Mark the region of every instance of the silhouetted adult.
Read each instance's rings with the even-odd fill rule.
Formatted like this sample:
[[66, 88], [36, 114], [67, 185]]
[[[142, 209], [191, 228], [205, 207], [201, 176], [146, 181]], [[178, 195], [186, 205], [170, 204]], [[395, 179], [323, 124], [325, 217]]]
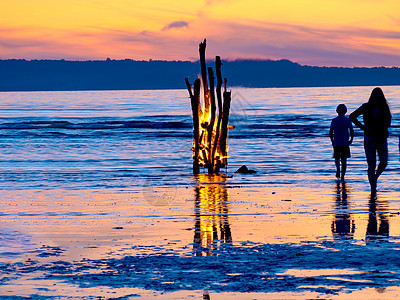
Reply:
[[[368, 167], [368, 177], [371, 188], [371, 193], [376, 193], [377, 179], [386, 168], [388, 159], [388, 148], [387, 144], [388, 132], [388, 128], [391, 124], [391, 113], [385, 97], [381, 88], [377, 87], [373, 89], [368, 102], [361, 105], [360, 107], [350, 114], [350, 118], [355, 125], [364, 131], [364, 146]], [[364, 123], [363, 125], [357, 118], [362, 114]], [[379, 164], [376, 170], [376, 155], [378, 152]]]

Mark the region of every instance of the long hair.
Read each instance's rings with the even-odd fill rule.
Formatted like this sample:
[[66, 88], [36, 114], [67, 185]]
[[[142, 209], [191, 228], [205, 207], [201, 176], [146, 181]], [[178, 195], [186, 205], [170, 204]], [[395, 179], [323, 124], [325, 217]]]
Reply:
[[392, 116], [391, 115], [390, 109], [383, 92], [381, 88], [377, 87], [372, 90], [367, 106], [366, 119], [367, 120], [363, 120], [369, 125], [373, 127], [382, 129], [390, 126]]

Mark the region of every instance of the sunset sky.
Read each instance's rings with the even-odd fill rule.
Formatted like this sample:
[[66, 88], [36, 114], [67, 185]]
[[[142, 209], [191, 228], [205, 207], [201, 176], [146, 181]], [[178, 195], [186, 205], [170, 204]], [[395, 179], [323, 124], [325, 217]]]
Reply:
[[303, 64], [321, 66], [400, 66], [400, 0], [394, 0], [234, 0], [207, 0], [203, 1], [161, 0], [21, 0], [3, 1], [0, 8], [0, 58], [51, 59], [85, 60], [106, 58], [144, 60], [152, 59], [175, 60], [197, 60], [198, 43], [204, 38], [208, 40], [207, 57], [219, 55], [224, 59], [250, 58], [255, 59], [288, 59]]

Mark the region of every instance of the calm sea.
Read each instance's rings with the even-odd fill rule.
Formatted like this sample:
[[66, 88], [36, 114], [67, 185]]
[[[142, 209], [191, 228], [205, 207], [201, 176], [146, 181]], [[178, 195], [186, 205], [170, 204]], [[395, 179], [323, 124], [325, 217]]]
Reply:
[[[0, 189], [54, 189], [127, 188], [140, 185], [154, 185], [161, 186], [185, 184], [193, 180], [191, 166], [192, 124], [190, 103], [186, 90], [147, 90], [143, 91], [84, 91], [62, 92], [12, 92], [0, 93]], [[255, 89], [232, 88], [232, 103], [230, 124], [236, 127], [229, 132], [229, 164], [225, 172], [232, 173], [243, 164], [257, 171], [256, 175], [246, 176], [234, 176], [234, 181], [259, 185], [267, 184], [321, 186], [331, 182], [334, 177], [334, 167], [328, 133], [331, 119], [336, 116], [335, 108], [340, 103], [346, 103], [349, 113], [367, 100], [373, 87], [332, 87], [328, 88], [289, 88]], [[381, 189], [389, 190], [399, 186], [399, 158], [398, 147], [400, 100], [400, 86], [388, 86], [383, 89], [393, 112], [393, 120], [389, 142], [390, 160], [388, 169], [381, 181]], [[367, 189], [366, 176], [361, 132], [357, 129], [348, 170], [348, 179], [356, 189]]]

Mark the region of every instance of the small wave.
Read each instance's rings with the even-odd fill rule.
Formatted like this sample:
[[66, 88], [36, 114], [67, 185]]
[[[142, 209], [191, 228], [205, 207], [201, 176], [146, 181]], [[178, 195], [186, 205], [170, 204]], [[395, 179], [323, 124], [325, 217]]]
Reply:
[[151, 129], [161, 129], [165, 128], [172, 129], [178, 129], [185, 128], [189, 129], [193, 126], [190, 122], [178, 121], [148, 121], [144, 120], [134, 121], [110, 121], [88, 122], [79, 122], [75, 123], [64, 120], [57, 120], [55, 121], [39, 121], [17, 122], [9, 122], [0, 124], [0, 130], [38, 130], [51, 128], [64, 129], [68, 129], [72, 130], [77, 129], [79, 130], [84, 129], [92, 130], [103, 129], [134, 128]]

